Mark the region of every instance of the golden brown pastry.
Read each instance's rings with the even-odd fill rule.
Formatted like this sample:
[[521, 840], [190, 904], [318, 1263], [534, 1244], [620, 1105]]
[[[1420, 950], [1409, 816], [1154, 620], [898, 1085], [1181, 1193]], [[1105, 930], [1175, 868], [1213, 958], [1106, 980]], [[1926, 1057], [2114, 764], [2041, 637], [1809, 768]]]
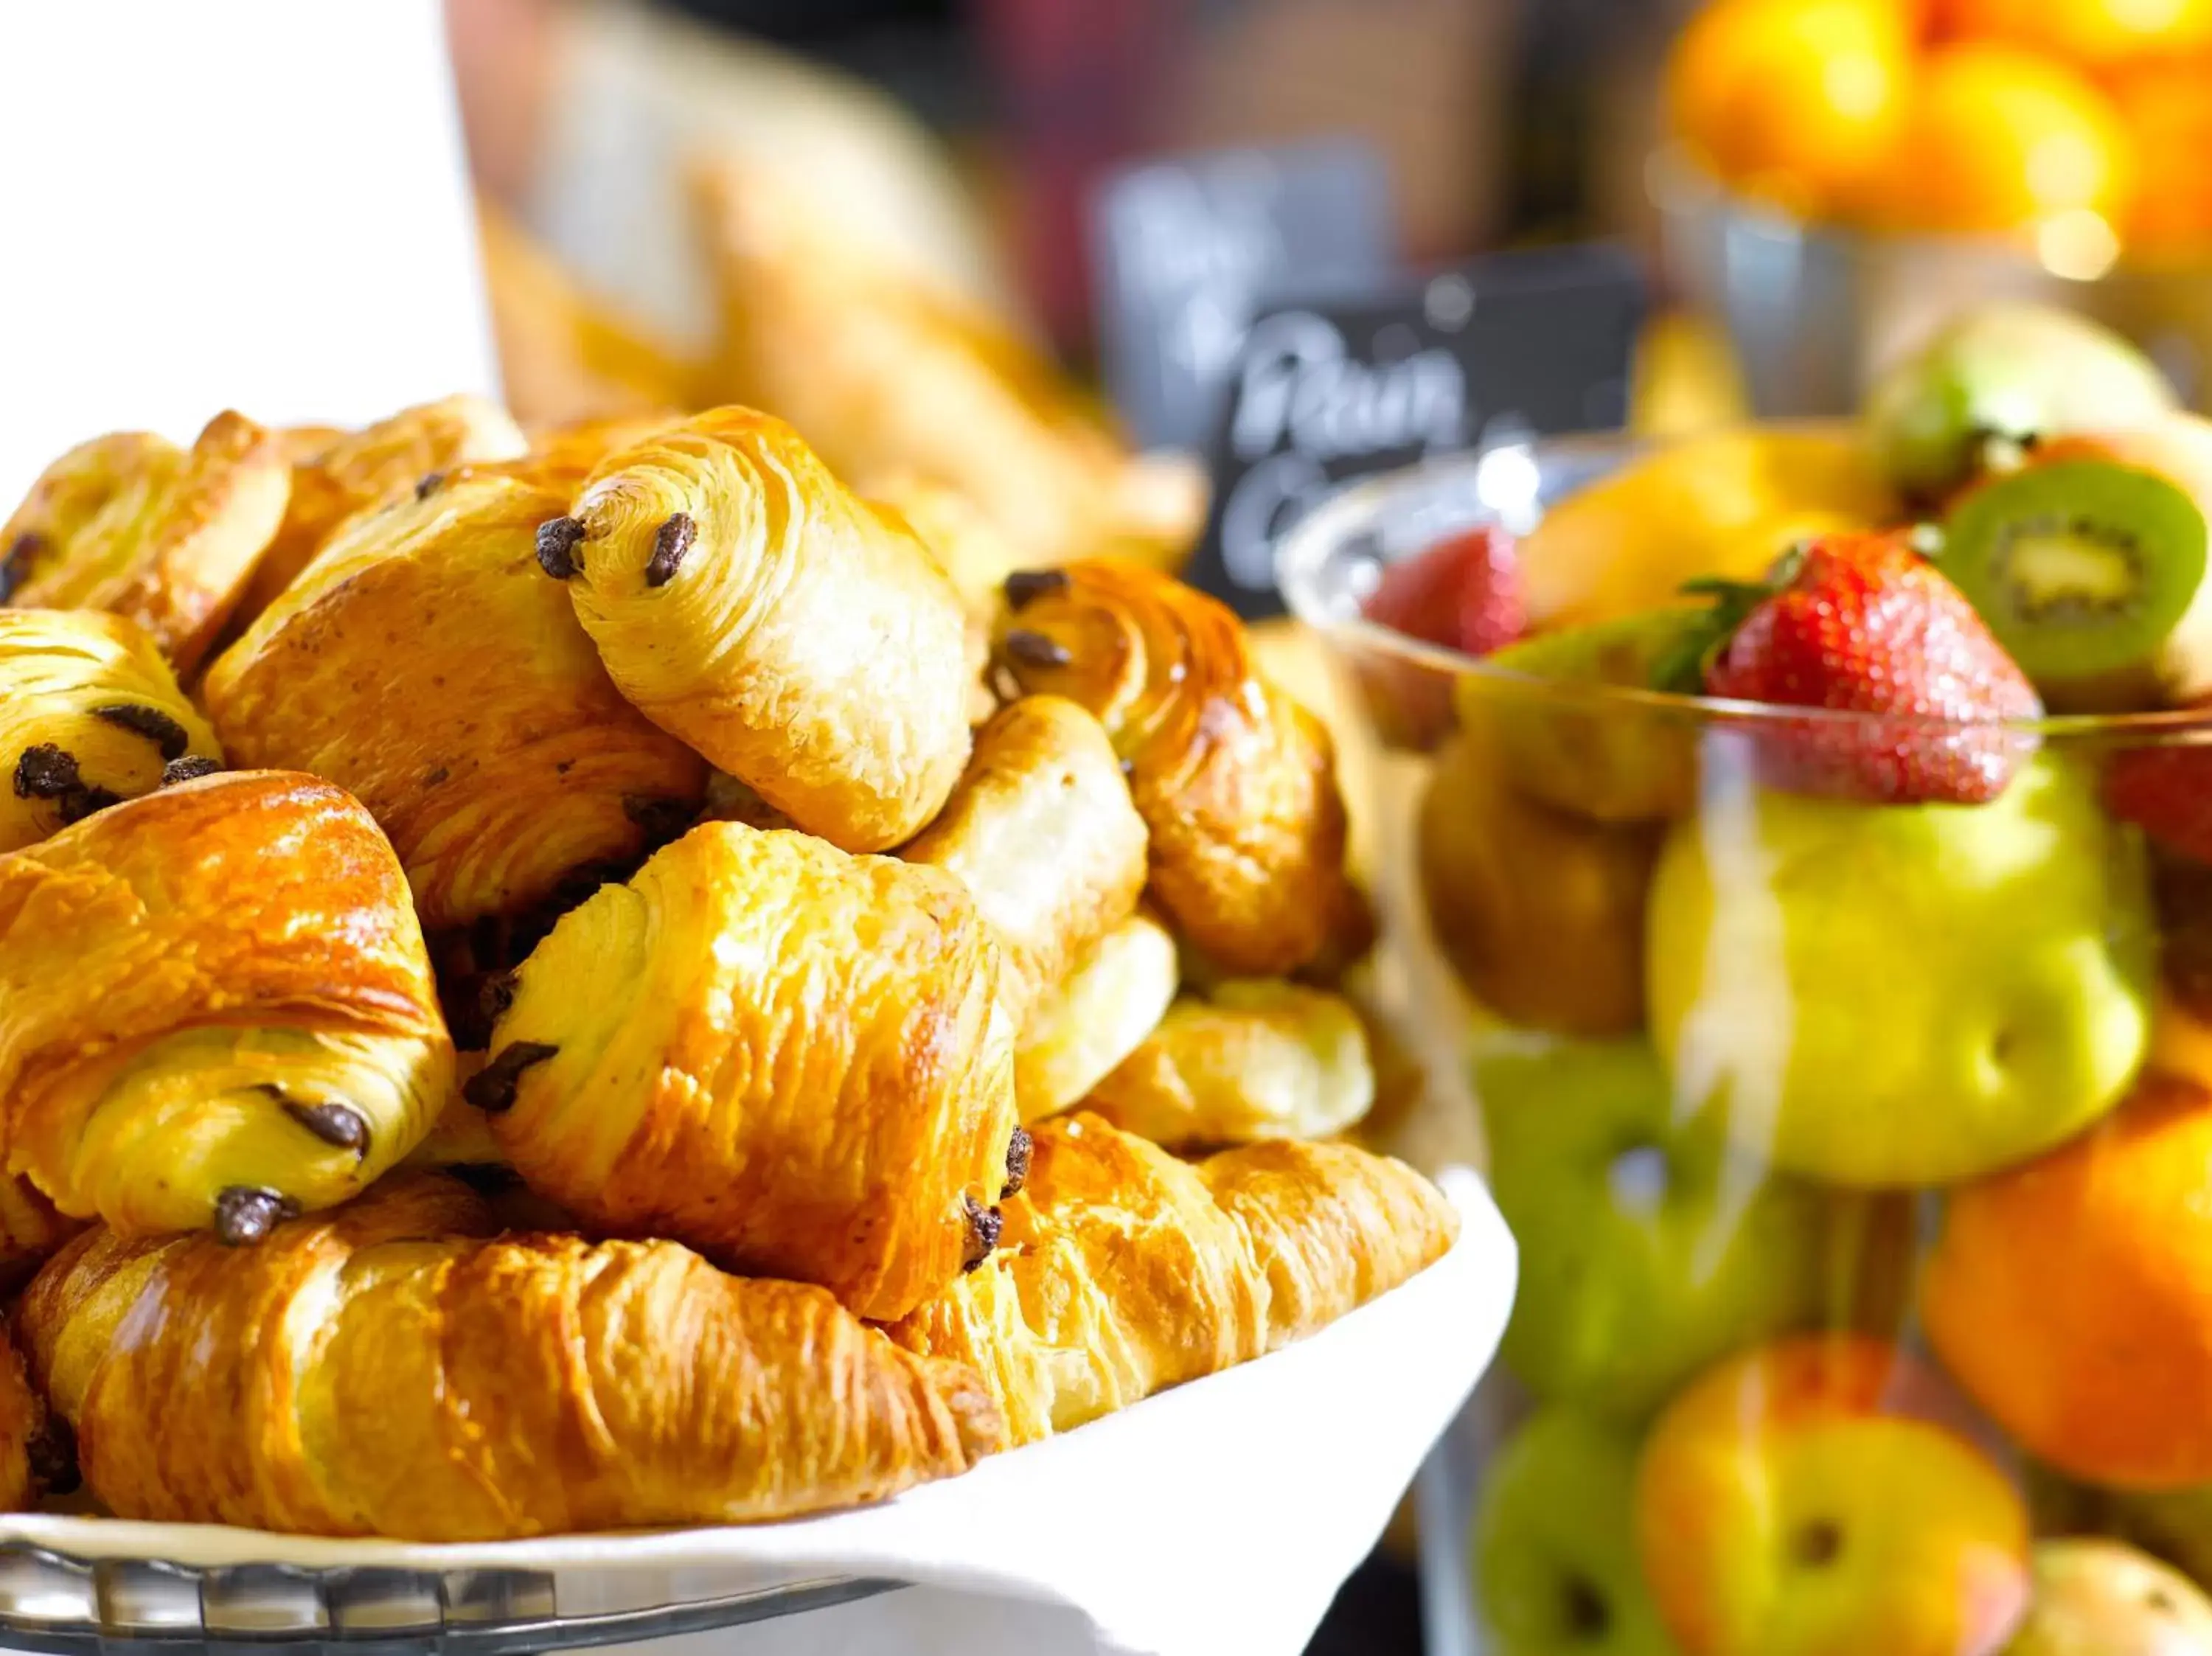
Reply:
[[34, 1462], [46, 1454], [46, 1407], [29, 1385], [22, 1358], [0, 1325], [0, 1513], [30, 1511], [40, 1482]]
[[1179, 979], [1178, 949], [1171, 935], [1154, 917], [1140, 911], [1107, 934], [1067, 979], [1031, 1010], [1020, 1032], [1016, 1055], [1016, 1092], [1021, 1119], [1026, 1123], [1063, 1112], [1081, 1101], [1155, 1029], [1176, 997]]
[[0, 1293], [13, 1293], [62, 1245], [85, 1228], [85, 1222], [64, 1217], [27, 1179], [14, 1175], [0, 1177]]
[[152, 637], [134, 622], [103, 611], [0, 609], [0, 853], [21, 848], [116, 802], [222, 766], [222, 754], [211, 730], [182, 693]]
[[896, 513], [935, 556], [959, 593], [966, 618], [964, 631], [970, 723], [981, 725], [999, 705], [987, 682], [992, 627], [1000, 604], [1004, 581], [1022, 562], [997, 526], [958, 491], [908, 473], [877, 482], [866, 493], [881, 509]]
[[850, 852], [879, 851], [905, 841], [941, 809], [969, 755], [968, 680], [960, 602], [948, 578], [911, 531], [847, 492], [787, 425], [745, 409], [712, 410], [609, 458], [579, 496], [571, 516], [550, 519], [539, 533], [538, 557], [548, 573], [565, 581], [581, 620], [621, 692], [644, 713], [811, 832]]
[[479, 207], [488, 298], [500, 360], [505, 400], [521, 421], [534, 427], [697, 406], [699, 369], [637, 324], [584, 293], [567, 271], [511, 217], [484, 201]]
[[1018, 1445], [1069, 1430], [1168, 1387], [1232, 1367], [1301, 1338], [1405, 1281], [1443, 1255], [1456, 1233], [1456, 1215], [1436, 1187], [1403, 1164], [1344, 1145], [1279, 1141], [1237, 1148], [1191, 1165], [1085, 1113], [1036, 1128], [1024, 1191], [1007, 1203], [1000, 1252], [890, 1331], [894, 1339], [913, 1351], [969, 1364], [981, 1373], [1005, 1416], [1010, 1443]]
[[536, 429], [530, 434], [530, 450], [519, 459], [473, 469], [519, 476], [571, 498], [605, 460], [614, 453], [636, 445], [682, 422], [684, 416], [674, 410], [577, 422]]
[[696, 193], [718, 272], [724, 335], [719, 396], [771, 409], [805, 432], [836, 472], [871, 494], [888, 479], [909, 476], [958, 490], [992, 519], [1027, 563], [1054, 563], [1115, 551], [1166, 568], [1178, 564], [1197, 538], [1207, 507], [1203, 477], [1188, 460], [1131, 456], [1097, 403], [1079, 392], [1042, 353], [997, 320], [927, 288], [851, 238], [781, 185], [737, 158], [720, 157], [699, 169]]
[[961, 878], [998, 936], [1006, 958], [1000, 994], [1018, 1027], [1038, 1000], [1054, 991], [1107, 932], [1131, 916], [1145, 883], [1147, 835], [1109, 741], [1096, 719], [1074, 703], [1054, 697], [1027, 697], [1000, 712], [977, 732], [970, 765], [940, 816], [901, 852], [906, 861], [942, 868]]
[[240, 631], [291, 585], [345, 519], [466, 463], [510, 460], [523, 454], [529, 445], [507, 411], [480, 397], [463, 394], [412, 407], [293, 460], [289, 500], [283, 523], [255, 568], [238, 613]]
[[0, 861], [0, 1090], [10, 1171], [27, 1174], [63, 1213], [137, 1232], [209, 1228], [232, 1241], [251, 1241], [285, 1210], [326, 1207], [362, 1190], [421, 1139], [451, 1090], [452, 1047], [439, 1012], [422, 940], [398, 861], [362, 806], [328, 783], [295, 774], [241, 772], [189, 781], [116, 806]]
[[203, 1236], [134, 1240], [98, 1229], [78, 1240], [33, 1283], [19, 1318], [35, 1376], [76, 1434], [87, 1486], [118, 1517], [161, 1521], [225, 1523], [289, 1532], [464, 1542], [641, 1526], [763, 1520], [868, 1501], [967, 1468], [1000, 1441], [1000, 1421], [973, 1372], [902, 1352], [815, 1288], [726, 1277], [674, 1243], [592, 1243], [558, 1234], [487, 1238], [492, 1218], [465, 1186], [434, 1174], [404, 1174], [342, 1210], [283, 1223], [243, 1258]]
[[290, 469], [284, 440], [233, 411], [211, 420], [189, 452], [148, 433], [116, 434], [82, 443], [51, 464], [0, 532], [0, 605], [112, 610], [145, 627], [180, 675], [189, 677], [239, 600], [252, 569], [283, 521], [290, 490]]
[[851, 857], [811, 836], [712, 822], [659, 852], [626, 885], [605, 887], [562, 919], [521, 968], [484, 1070], [469, 1087], [514, 1167], [538, 1189], [605, 1232], [673, 1237], [736, 1271], [817, 1283], [871, 1319], [900, 1316], [989, 1252], [1014, 1132], [1011, 1022], [1000, 1001], [1000, 949], [964, 886], [945, 871], [878, 857]]
[[1216, 985], [1205, 998], [1176, 1002], [1139, 1046], [1093, 1088], [1084, 1107], [1122, 1128], [1176, 1150], [1281, 1137], [1319, 1138], [1341, 1132], [1364, 1117], [1375, 1101], [1375, 1079], [1364, 1025], [1353, 1007], [1338, 994], [1276, 980], [1244, 980]]
[[304, 770], [346, 787], [368, 807], [398, 852], [424, 925], [434, 931], [546, 904], [582, 870], [623, 870], [690, 823], [703, 798], [708, 767], [696, 754], [640, 714], [617, 693], [561, 588], [544, 577], [534, 555], [537, 525], [561, 512], [566, 498], [495, 471], [461, 473], [347, 525], [313, 566], [207, 673], [204, 698], [234, 763]]
[[1327, 729], [1257, 672], [1242, 623], [1224, 605], [1165, 576], [1128, 561], [1093, 559], [1061, 570], [1024, 571], [1007, 582], [1007, 610], [995, 638], [995, 658], [1021, 692], [1066, 695], [1098, 716], [1128, 768], [1133, 797], [1151, 832], [1151, 895], [1176, 928], [1209, 958], [1239, 975], [1288, 974], [1319, 955], [1330, 937], [1344, 878], [1346, 817]]

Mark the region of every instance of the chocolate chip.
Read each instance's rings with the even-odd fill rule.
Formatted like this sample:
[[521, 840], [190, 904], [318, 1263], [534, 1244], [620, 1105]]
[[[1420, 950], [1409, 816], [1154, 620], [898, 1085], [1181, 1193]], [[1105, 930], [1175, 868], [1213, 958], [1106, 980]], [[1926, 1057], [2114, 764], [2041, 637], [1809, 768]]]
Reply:
[[72, 790], [59, 797], [58, 803], [61, 819], [64, 825], [72, 825], [122, 802], [121, 796], [101, 786], [82, 786]]
[[160, 709], [138, 704], [125, 703], [93, 708], [92, 715], [102, 721], [138, 735], [156, 744], [163, 761], [173, 761], [183, 755], [190, 746], [190, 735], [183, 726]]
[[424, 776], [422, 786], [427, 788], [436, 787], [450, 779], [450, 767], [440, 766]]
[[1057, 668], [1067, 666], [1073, 659], [1071, 652], [1064, 645], [1043, 634], [1027, 629], [1018, 628], [1007, 631], [1002, 640], [1002, 648], [1006, 655], [1021, 664], [1046, 668]]
[[576, 574], [580, 566], [576, 551], [585, 537], [585, 525], [574, 517], [562, 517], [541, 525], [536, 532], [535, 547], [537, 561], [545, 573], [563, 582]]
[[629, 821], [642, 830], [649, 844], [657, 847], [681, 837], [693, 823], [698, 814], [697, 807], [690, 801], [674, 798], [639, 796], [624, 796], [623, 812]]
[[213, 1227], [217, 1240], [227, 1246], [235, 1247], [260, 1241], [278, 1222], [297, 1216], [297, 1204], [270, 1189], [234, 1185], [220, 1192], [216, 1202]]
[[696, 523], [688, 513], [678, 512], [664, 522], [657, 531], [653, 553], [645, 571], [645, 584], [650, 588], [660, 588], [674, 577], [695, 543], [696, 533]]
[[1003, 1223], [1000, 1210], [995, 1206], [985, 1208], [970, 1196], [964, 1198], [967, 1235], [962, 1265], [963, 1273], [974, 1271], [984, 1262], [997, 1246]]
[[462, 1092], [466, 1101], [489, 1114], [503, 1113], [513, 1107], [520, 1078], [526, 1071], [557, 1055], [558, 1046], [539, 1042], [514, 1042], [501, 1051], [489, 1064], [465, 1083]]
[[478, 992], [478, 1009], [487, 1025], [494, 1024], [511, 1008], [518, 989], [518, 976], [513, 970], [491, 973], [481, 983]]
[[371, 1143], [370, 1127], [362, 1114], [349, 1106], [334, 1102], [304, 1104], [287, 1100], [283, 1104], [283, 1111], [314, 1137], [334, 1148], [353, 1150], [359, 1160], [367, 1157]]
[[51, 1495], [64, 1495], [75, 1492], [82, 1483], [75, 1434], [68, 1421], [50, 1410], [40, 1428], [30, 1437], [27, 1445], [29, 1470], [37, 1486]]
[[1036, 598], [1064, 591], [1070, 585], [1070, 578], [1064, 569], [1048, 567], [1014, 572], [1007, 576], [1002, 585], [1005, 596], [1011, 607], [1018, 611]]
[[444, 482], [447, 473], [434, 470], [424, 475], [415, 486], [415, 498], [419, 501], [425, 500]]
[[14, 791], [19, 798], [58, 799], [83, 786], [75, 757], [52, 743], [38, 743], [22, 751], [14, 773]]
[[1006, 1181], [1000, 1198], [1004, 1200], [1018, 1193], [1024, 1186], [1030, 1172], [1033, 1147], [1033, 1137], [1025, 1127], [1016, 1126], [1010, 1141], [1006, 1164]]
[[221, 761], [210, 757], [198, 755], [188, 755], [171, 761], [164, 767], [161, 786], [166, 787], [196, 779], [221, 772], [223, 767]]
[[30, 561], [45, 549], [45, 538], [35, 531], [24, 531], [17, 536], [0, 558], [0, 605], [8, 603], [18, 589], [28, 579]]

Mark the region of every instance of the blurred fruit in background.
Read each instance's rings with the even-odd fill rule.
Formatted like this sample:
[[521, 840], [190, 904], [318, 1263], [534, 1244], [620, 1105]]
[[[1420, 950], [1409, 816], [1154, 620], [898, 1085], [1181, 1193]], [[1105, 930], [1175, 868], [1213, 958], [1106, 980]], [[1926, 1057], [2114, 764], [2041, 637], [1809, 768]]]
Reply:
[[1825, 217], [1845, 207], [1892, 153], [1911, 70], [1911, 43], [1904, 15], [1893, 0], [1717, 0], [1694, 19], [1677, 47], [1669, 74], [1668, 102], [1679, 131], [1717, 172], [1747, 191], [1806, 217]]
[[2167, 260], [2212, 246], [2212, 0], [1707, 0], [1679, 37], [1668, 65], [1667, 108], [1674, 132], [1697, 161], [1732, 191], [1809, 221], [1854, 225], [1895, 234], [2018, 237], [2062, 276], [2094, 277], [2126, 252]]

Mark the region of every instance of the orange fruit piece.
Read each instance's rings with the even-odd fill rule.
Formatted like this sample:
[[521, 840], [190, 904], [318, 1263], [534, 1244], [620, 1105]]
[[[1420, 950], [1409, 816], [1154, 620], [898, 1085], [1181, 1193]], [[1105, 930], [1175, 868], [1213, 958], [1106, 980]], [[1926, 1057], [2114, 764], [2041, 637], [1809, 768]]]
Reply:
[[2064, 1473], [2087, 1481], [2148, 1490], [2212, 1483], [2212, 1092], [2182, 1077], [2148, 1071], [2127, 1101], [2089, 1132], [2043, 1157], [1956, 1190], [1923, 1282], [1923, 1317], [1934, 1349], [1981, 1407], [2030, 1452]]
[[1942, 0], [1940, 22], [1954, 35], [2006, 39], [2100, 70], [2132, 59], [2182, 52], [2212, 45], [2212, 0]]
[[1865, 197], [1870, 218], [1891, 229], [1938, 233], [2004, 233], [2037, 227], [2065, 215], [2092, 214], [2116, 229], [2124, 219], [2133, 186], [2133, 157], [2129, 135], [2113, 103], [2092, 80], [2064, 64], [2014, 45], [1978, 42], [1950, 46], [1926, 58], [1906, 105], [1891, 162]]
[[1805, 217], [1823, 217], [1840, 209], [1889, 154], [1911, 67], [1908, 23], [1896, 0], [1717, 0], [1696, 15], [1676, 43], [1668, 68], [1667, 94], [1674, 129], [1713, 171], [1733, 187]]
[[2113, 98], [2129, 131], [2138, 175], [2132, 205], [2124, 225], [2124, 239], [2130, 252], [2154, 259], [2171, 259], [2212, 254], [2212, 52], [2199, 55], [2146, 61], [2118, 73], [2112, 81]]

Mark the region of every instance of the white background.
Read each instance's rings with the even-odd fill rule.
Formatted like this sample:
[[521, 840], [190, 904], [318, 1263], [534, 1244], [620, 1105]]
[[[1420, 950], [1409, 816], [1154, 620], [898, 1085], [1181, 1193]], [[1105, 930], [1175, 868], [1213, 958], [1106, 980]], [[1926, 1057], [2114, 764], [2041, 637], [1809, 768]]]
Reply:
[[112, 429], [149, 428], [184, 441], [226, 404], [265, 423], [362, 423], [408, 403], [461, 390], [496, 391], [471, 215], [437, 0], [0, 0], [0, 58], [9, 87], [0, 100], [0, 519], [47, 461], [81, 439]]

